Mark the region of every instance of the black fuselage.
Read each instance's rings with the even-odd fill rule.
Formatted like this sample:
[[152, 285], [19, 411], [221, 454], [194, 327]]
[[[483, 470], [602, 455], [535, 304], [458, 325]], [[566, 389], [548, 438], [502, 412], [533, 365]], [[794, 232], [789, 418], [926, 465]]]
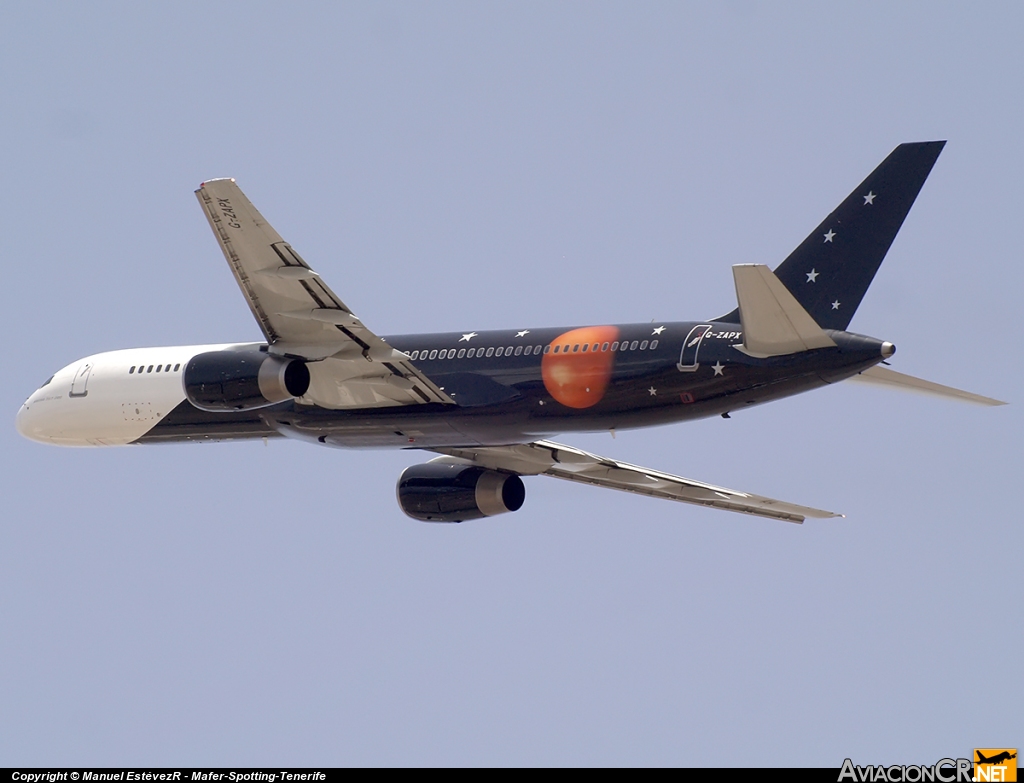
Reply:
[[561, 433], [631, 429], [724, 414], [843, 380], [883, 360], [881, 340], [839, 331], [828, 331], [837, 347], [759, 359], [742, 351], [743, 336], [741, 324], [716, 322], [680, 322], [672, 323], [394, 336], [385, 338], [391, 346], [412, 356], [412, 363], [454, 399], [455, 404], [398, 405], [373, 409], [333, 410], [291, 401], [256, 410], [221, 413], [202, 412], [186, 400], [136, 442], [228, 439], [282, 435], [340, 447], [398, 447], [415, 448], [522, 443]]

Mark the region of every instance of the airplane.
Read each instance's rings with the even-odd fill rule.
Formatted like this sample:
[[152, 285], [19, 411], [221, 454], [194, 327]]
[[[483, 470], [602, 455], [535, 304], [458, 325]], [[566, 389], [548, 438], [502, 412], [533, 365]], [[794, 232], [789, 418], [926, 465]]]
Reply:
[[17, 414], [16, 427], [28, 439], [67, 447], [286, 438], [339, 448], [395, 448], [426, 451], [439, 456], [403, 471], [396, 486], [399, 506], [411, 518], [434, 522], [461, 522], [518, 510], [526, 500], [523, 478], [539, 475], [790, 522], [843, 515], [722, 487], [607, 458], [547, 439], [562, 433], [617, 431], [719, 416], [849, 379], [854, 379], [986, 405], [1002, 405], [1000, 401], [905, 375], [885, 366], [896, 350], [893, 343], [848, 331], [852, 317], [946, 142], [901, 143], [775, 270], [752, 263], [732, 267], [738, 306], [725, 315], [700, 321], [488, 330], [381, 337], [371, 330], [271, 226], [230, 178], [207, 180], [194, 192], [263, 336], [263, 341], [118, 350], [86, 357], [61, 369], [29, 397]]
[[990, 764], [997, 765], [1005, 761], [1015, 759], [1018, 754], [1007, 751], [1003, 751], [990, 758], [986, 758], [981, 752], [976, 750], [977, 759], [975, 763], [982, 764]]

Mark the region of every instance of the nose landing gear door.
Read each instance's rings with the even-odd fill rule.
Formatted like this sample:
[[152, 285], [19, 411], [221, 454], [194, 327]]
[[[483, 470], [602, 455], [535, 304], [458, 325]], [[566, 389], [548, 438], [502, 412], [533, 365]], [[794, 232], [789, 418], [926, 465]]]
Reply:
[[679, 362], [677, 365], [677, 369], [682, 372], [691, 372], [695, 371], [699, 368], [698, 357], [698, 353], [703, 340], [707, 333], [712, 329], [712, 325], [699, 325], [692, 328], [684, 341]]
[[69, 393], [69, 397], [85, 397], [87, 394], [87, 385], [93, 364], [87, 362], [82, 364], [77, 370], [73, 380], [72, 387]]

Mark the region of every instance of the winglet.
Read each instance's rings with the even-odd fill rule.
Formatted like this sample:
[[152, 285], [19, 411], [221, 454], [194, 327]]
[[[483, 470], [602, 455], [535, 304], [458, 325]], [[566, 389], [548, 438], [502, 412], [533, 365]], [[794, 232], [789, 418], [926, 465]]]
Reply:
[[821, 348], [834, 347], [835, 344], [766, 265], [734, 265], [733, 271], [744, 341], [738, 348], [749, 355], [759, 358], [791, 354]]

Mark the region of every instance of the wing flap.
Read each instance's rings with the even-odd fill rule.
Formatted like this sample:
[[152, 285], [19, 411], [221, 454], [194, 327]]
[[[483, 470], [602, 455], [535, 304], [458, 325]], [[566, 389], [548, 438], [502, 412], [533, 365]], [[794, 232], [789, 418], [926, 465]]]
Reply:
[[834, 518], [842, 515], [721, 487], [602, 457], [565, 445], [543, 440], [531, 443], [492, 447], [462, 448], [439, 448], [432, 451], [446, 455], [437, 459], [457, 459], [491, 469], [509, 471], [524, 475], [545, 475], [570, 481], [703, 506], [802, 524], [805, 518]]

